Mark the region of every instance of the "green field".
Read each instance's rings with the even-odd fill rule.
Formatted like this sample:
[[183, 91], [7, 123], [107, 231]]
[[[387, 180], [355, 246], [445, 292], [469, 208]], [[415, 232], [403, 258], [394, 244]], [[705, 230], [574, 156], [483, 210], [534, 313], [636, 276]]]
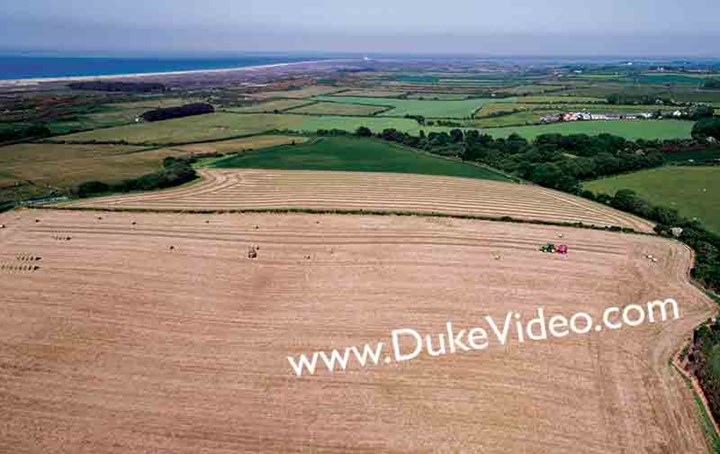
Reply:
[[229, 108], [224, 109], [231, 112], [250, 113], [270, 113], [284, 111], [290, 109], [296, 108], [310, 104], [313, 102], [301, 99], [280, 99], [254, 104], [249, 106]]
[[[477, 112], [475, 118], [485, 117], [500, 112], [509, 112], [523, 110], [540, 110], [562, 112], [586, 112], [602, 114], [628, 114], [651, 113], [658, 111], [666, 112], [676, 110], [678, 107], [667, 106], [645, 105], [616, 105], [584, 103], [572, 104], [546, 103], [548, 104], [534, 103], [528, 103], [520, 102], [526, 98], [519, 98], [519, 103], [489, 103]], [[567, 98], [571, 100], [576, 98]]]
[[644, 84], [652, 84], [654, 85], [667, 84], [701, 85], [703, 83], [703, 79], [693, 75], [671, 74], [643, 74], [643, 75], [631, 78], [634, 82]]
[[677, 120], [641, 120], [636, 121], [583, 121], [542, 125], [484, 129], [483, 132], [496, 137], [506, 137], [514, 133], [530, 139], [542, 134], [554, 133], [561, 134], [583, 134], [594, 135], [606, 133], [623, 137], [630, 140], [645, 139], [661, 139], [690, 138], [693, 122]]
[[494, 170], [419, 152], [399, 145], [372, 139], [334, 137], [332, 138], [320, 138], [307, 144], [282, 146], [259, 151], [248, 152], [218, 161], [214, 166], [225, 168], [247, 168], [301, 170], [352, 171], [406, 173], [452, 176], [505, 181], [512, 181], [508, 177]]
[[430, 99], [421, 100], [417, 99], [403, 99], [333, 96], [320, 96], [313, 99], [324, 101], [331, 101], [350, 104], [360, 104], [393, 107], [393, 109], [381, 114], [383, 116], [403, 117], [407, 115], [419, 115], [428, 118], [464, 118], [471, 117], [473, 113], [487, 103], [508, 102], [515, 102], [515, 98], [508, 98], [503, 100], [493, 99], [441, 100], [437, 101]]
[[407, 96], [408, 99], [421, 100], [433, 100], [437, 101], [458, 100], [466, 100], [473, 97], [471, 95], [465, 94], [446, 93], [430, 92], [419, 92]]
[[343, 91], [343, 88], [328, 86], [321, 86], [307, 86], [299, 89], [280, 91], [270, 91], [257, 93], [253, 95], [254, 98], [259, 99], [271, 99], [282, 98], [301, 99]]
[[599, 98], [576, 96], [528, 96], [519, 98], [517, 102], [531, 104], [599, 104], [605, 104], [606, 100], [603, 98]]
[[353, 89], [336, 93], [337, 95], [357, 97], [369, 97], [392, 98], [396, 98], [405, 95], [407, 91], [401, 91], [387, 90], [379, 88], [377, 89], [368, 88], [366, 89]]
[[303, 116], [301, 123], [292, 130], [307, 133], [313, 133], [321, 129], [338, 129], [350, 132], [354, 132], [358, 127], [363, 126], [370, 128], [374, 132], [378, 132], [391, 128], [400, 131], [417, 135], [422, 129], [427, 132], [434, 131], [448, 131], [450, 128], [420, 126], [415, 120], [403, 118], [395, 118], [378, 116], [372, 117], [318, 116]]
[[101, 141], [122, 141], [132, 144], [180, 144], [199, 141], [217, 140], [260, 133], [272, 130], [294, 129], [301, 126], [305, 117], [301, 116], [264, 114], [214, 113], [206, 115], [196, 116], [151, 123], [144, 123], [112, 128], [102, 129], [58, 137], [53, 139], [60, 141], [78, 142]]
[[[145, 145], [167, 145], [219, 140], [276, 131], [289, 131], [312, 133], [322, 129], [337, 129], [353, 132], [360, 126], [366, 126], [376, 133], [388, 128], [416, 135], [420, 132], [446, 131], [452, 128], [433, 126], [420, 126], [414, 119], [386, 117], [380, 115], [373, 117], [336, 116], [331, 115], [255, 114], [217, 113], [151, 123], [143, 123], [96, 130], [56, 137], [52, 140], [74, 143], [110, 142]], [[530, 139], [545, 133], [575, 134], [580, 133], [591, 134], [610, 133], [630, 139], [658, 139], [689, 138], [693, 123], [679, 120], [663, 120], [659, 121], [620, 121], [560, 123], [547, 125], [488, 128], [482, 131], [497, 137], [506, 137], [514, 132]], [[481, 126], [501, 125], [511, 121], [515, 124], [536, 120], [541, 112], [522, 113], [515, 117], [499, 117], [479, 123], [475, 119], [472, 125]]]
[[333, 102], [315, 102], [305, 106], [289, 110], [288, 113], [298, 114], [319, 115], [359, 116], [370, 116], [386, 111], [388, 107], [367, 105], [339, 103]]
[[265, 114], [216, 113], [152, 123], [144, 123], [96, 130], [56, 137], [52, 141], [83, 143], [95, 141], [102, 142], [120, 142], [146, 145], [150, 144], [163, 145], [182, 144], [203, 141], [211, 141], [258, 134], [275, 130], [313, 133], [321, 129], [338, 129], [353, 132], [360, 126], [365, 126], [378, 133], [387, 128], [394, 128], [400, 131], [416, 134], [422, 129], [426, 131], [446, 131], [450, 128], [436, 127], [420, 127], [415, 120], [403, 118], [377, 117], [321, 116], [283, 114], [279, 115]]
[[521, 96], [532, 95], [537, 95], [542, 94], [548, 92], [556, 92], [563, 89], [566, 86], [562, 85], [550, 85], [552, 84], [542, 85], [539, 84], [535, 85], [523, 85], [512, 87], [504, 88], [497, 90], [499, 92]]
[[720, 167], [690, 167], [671, 166], [653, 169], [588, 182], [583, 185], [585, 189], [598, 193], [614, 194], [618, 189], [633, 189], [639, 196], [653, 204], [678, 209], [681, 215], [690, 218], [698, 218], [708, 229], [720, 234], [720, 200], [717, 196], [720, 191]]
[[465, 124], [472, 128], [496, 128], [515, 127], [525, 125], [532, 125], [538, 123], [543, 116], [561, 113], [557, 110], [521, 110], [523, 111], [496, 116], [477, 117]]

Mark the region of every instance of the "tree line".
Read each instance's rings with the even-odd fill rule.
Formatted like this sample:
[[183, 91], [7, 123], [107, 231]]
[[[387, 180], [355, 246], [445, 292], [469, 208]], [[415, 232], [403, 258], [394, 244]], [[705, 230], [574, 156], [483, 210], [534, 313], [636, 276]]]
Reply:
[[[580, 181], [664, 165], [663, 147], [673, 143], [656, 141], [629, 141], [620, 137], [604, 134], [597, 136], [548, 134], [539, 136], [532, 142], [516, 134], [501, 139], [472, 130], [453, 129], [447, 132], [422, 132], [415, 136], [393, 129], [386, 129], [375, 136], [383, 140], [399, 143], [440, 155], [458, 158], [467, 161], [485, 164], [515, 175], [523, 179], [548, 187], [574, 193], [580, 192]], [[362, 127], [355, 132], [357, 136], [368, 137], [375, 135], [368, 128]], [[319, 131], [325, 134], [335, 134], [339, 131]], [[674, 144], [681, 149], [684, 144]]]
[[[118, 192], [144, 191], [167, 188], [180, 185], [191, 181], [197, 178], [197, 174], [192, 164], [197, 162], [198, 156], [194, 156], [189, 158], [182, 158], [168, 157], [163, 160], [163, 167], [160, 171], [151, 173], [135, 178], [126, 179], [118, 183], [109, 184], [101, 181], [90, 181], [79, 185], [74, 191], [74, 195], [81, 198], [85, 198], [109, 193]], [[208, 157], [205, 154], [201, 157]]]
[[[392, 129], [386, 129], [376, 135], [366, 127], [358, 128], [354, 135], [362, 137], [375, 137], [433, 153], [488, 165], [542, 186], [567, 192], [634, 214], [657, 223], [657, 233], [671, 237], [671, 228], [678, 227], [683, 229], [680, 239], [696, 251], [696, 264], [692, 271], [693, 278], [710, 290], [720, 292], [720, 236], [708, 231], [698, 222], [681, 217], [676, 210], [650, 204], [629, 190], [618, 191], [615, 195], [597, 194], [582, 189], [581, 181], [666, 165], [671, 154], [690, 151], [719, 149], [720, 145], [707, 142], [709, 128], [720, 126], [717, 118], [699, 121], [696, 125], [695, 140], [641, 140], [633, 141], [607, 134], [592, 136], [582, 134], [572, 135], [549, 134], [541, 135], [531, 142], [515, 134], [505, 138], [495, 138], [475, 130], [463, 131], [457, 128], [446, 132], [421, 132], [415, 136]], [[349, 133], [336, 130], [326, 130], [319, 133], [326, 135], [340, 135]]]
[[185, 117], [213, 113], [215, 112], [214, 106], [207, 103], [193, 103], [175, 107], [160, 108], [148, 111], [144, 113], [140, 116], [141, 119], [148, 122], [153, 122]]
[[51, 130], [46, 126], [41, 124], [35, 124], [22, 127], [15, 127], [7, 129], [0, 129], [0, 143], [14, 142], [23, 140], [34, 139], [38, 139], [50, 137], [52, 134]]
[[714, 365], [717, 355], [716, 348], [720, 343], [720, 320], [709, 321], [694, 331], [692, 343], [689, 348], [686, 356], [687, 362], [687, 370], [696, 376], [705, 394], [712, 414], [716, 421], [720, 419], [720, 376], [714, 369]]

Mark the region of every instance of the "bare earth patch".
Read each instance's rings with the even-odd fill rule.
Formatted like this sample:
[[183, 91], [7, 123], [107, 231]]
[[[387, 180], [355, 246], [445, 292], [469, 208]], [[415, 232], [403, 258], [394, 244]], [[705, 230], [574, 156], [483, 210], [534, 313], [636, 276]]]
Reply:
[[[158, 452], [191, 453], [310, 451], [443, 451], [572, 453], [651, 452], [688, 453], [706, 450], [690, 391], [667, 362], [676, 347], [711, 310], [706, 299], [686, 281], [691, 254], [682, 244], [654, 237], [532, 225], [431, 218], [278, 214], [149, 214], [27, 210], [0, 214], [0, 262], [7, 265], [21, 256], [40, 256], [38, 271], [0, 271], [0, 450], [4, 452]], [[605, 307], [676, 297], [683, 318], [666, 323], [523, 344], [514, 343], [482, 352], [418, 358], [413, 361], [297, 378], [285, 358], [290, 355], [387, 340], [392, 329], [412, 328], [427, 334], [441, 333], [447, 320], [462, 328], [475, 327], [486, 314], [502, 319], [508, 309], [527, 313], [542, 305], [550, 313], [570, 314], [583, 310], [597, 316]], [[539, 253], [536, 247], [559, 233], [572, 248], [567, 257]], [[259, 246], [256, 260], [246, 257], [249, 244]], [[658, 264], [644, 258], [648, 252], [659, 258]]]
[[523, 185], [472, 179], [405, 174], [346, 172], [261, 170], [219, 170], [203, 169], [201, 183], [161, 192], [124, 195], [72, 202], [66, 206], [96, 208], [170, 210], [237, 210], [290, 208], [401, 211], [494, 217], [508, 216], [519, 219], [558, 222], [581, 222], [592, 225], [629, 227], [644, 232], [651, 232], [654, 226], [649, 222], [596, 203], [555, 191], [532, 185]]

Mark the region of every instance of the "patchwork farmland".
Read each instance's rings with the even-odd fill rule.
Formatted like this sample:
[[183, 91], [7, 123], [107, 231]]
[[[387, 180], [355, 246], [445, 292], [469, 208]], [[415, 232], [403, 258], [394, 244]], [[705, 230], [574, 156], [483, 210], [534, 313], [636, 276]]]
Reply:
[[64, 205], [79, 208], [222, 211], [231, 210], [303, 209], [328, 210], [358, 210], [396, 212], [435, 213], [496, 218], [507, 216], [518, 219], [565, 223], [582, 223], [601, 227], [610, 226], [626, 227], [645, 232], [652, 232], [653, 224], [605, 206], [559, 192], [534, 186], [473, 179], [402, 174], [265, 170], [203, 169], [201, 183], [160, 192], [122, 195], [72, 202]]
[[[37, 453], [433, 452], [534, 453], [687, 453], [720, 451], [717, 353], [720, 335], [697, 327], [717, 312], [717, 307], [697, 286], [720, 292], [720, 239], [664, 208], [675, 207], [717, 233], [714, 168], [695, 167], [720, 157], [718, 144], [690, 130], [720, 104], [720, 71], [703, 67], [668, 73], [642, 64], [610, 66], [451, 60], [406, 61], [369, 58], [245, 71], [200, 73], [126, 81], [100, 80], [72, 88], [63, 81], [0, 87], [0, 314], [0, 452]], [[529, 320], [541, 306], [549, 316], [588, 312], [598, 321], [603, 309], [669, 298], [679, 301], [680, 318], [541, 341], [517, 340], [513, 323], [510, 344], [432, 357], [424, 351], [414, 361], [396, 362], [388, 355], [370, 366], [324, 367], [298, 377], [287, 358], [383, 341], [388, 354], [392, 329], [411, 328], [438, 341], [450, 320], [458, 330], [483, 326], [487, 314], [501, 322], [510, 310]], [[622, 114], [651, 113], [654, 120], [556, 122], [567, 112]], [[657, 208], [636, 197], [574, 196], [589, 187], [599, 193], [631, 187]], [[143, 121], [148, 110], [202, 103], [201, 107], [160, 112], [163, 121]], [[214, 113], [170, 119], [191, 111]], [[614, 210], [614, 205], [659, 223]], [[623, 137], [567, 137], [607, 133]]]
[[313, 99], [321, 101], [329, 101], [348, 104], [383, 106], [392, 108], [380, 114], [382, 116], [403, 117], [407, 115], [418, 115], [430, 118], [461, 118], [470, 117], [487, 103], [496, 102], [517, 102], [513, 97], [501, 100], [485, 99], [439, 100], [400, 99], [341, 96], [320, 96]]
[[[346, 451], [360, 446], [369, 451], [455, 451], [573, 453], [582, 445], [585, 452], [702, 452], [705, 446], [691, 392], [667, 363], [682, 338], [711, 313], [705, 297], [686, 281], [691, 252], [678, 243], [654, 237], [556, 227], [452, 219], [294, 214], [246, 214], [102, 213], [30, 210], [0, 214], [0, 262], [14, 262], [19, 255], [39, 257], [39, 269], [29, 272], [10, 267], [0, 271], [0, 291], [4, 295], [0, 357], [0, 441], [12, 452], [131, 452]], [[501, 319], [512, 309], [530, 317], [538, 304], [554, 315], [586, 311], [596, 316], [606, 307], [623, 302], [643, 302], [661, 297], [674, 297], [681, 303], [682, 319], [667, 323], [508, 346], [435, 358], [425, 355], [409, 362], [298, 377], [291, 372], [286, 356], [389, 339], [390, 331], [408, 326], [427, 334], [441, 333], [450, 316], [457, 327], [472, 328], [486, 314]], [[536, 247], [562, 233], [572, 252], [567, 257], [543, 255]], [[247, 258], [248, 244], [259, 247], [255, 260]], [[644, 257], [650, 252], [660, 259], [655, 264]]]

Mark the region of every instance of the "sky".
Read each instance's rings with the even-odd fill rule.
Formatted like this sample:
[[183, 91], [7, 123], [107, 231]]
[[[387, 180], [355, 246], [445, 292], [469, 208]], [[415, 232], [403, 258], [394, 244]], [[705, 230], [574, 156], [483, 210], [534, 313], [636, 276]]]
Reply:
[[720, 11], [720, 0], [370, 0], [30, 0], [0, 0], [0, 51], [92, 52], [110, 54], [282, 52], [322, 52], [443, 54], [502, 55], [547, 55], [720, 56], [720, 28], [716, 26]]

